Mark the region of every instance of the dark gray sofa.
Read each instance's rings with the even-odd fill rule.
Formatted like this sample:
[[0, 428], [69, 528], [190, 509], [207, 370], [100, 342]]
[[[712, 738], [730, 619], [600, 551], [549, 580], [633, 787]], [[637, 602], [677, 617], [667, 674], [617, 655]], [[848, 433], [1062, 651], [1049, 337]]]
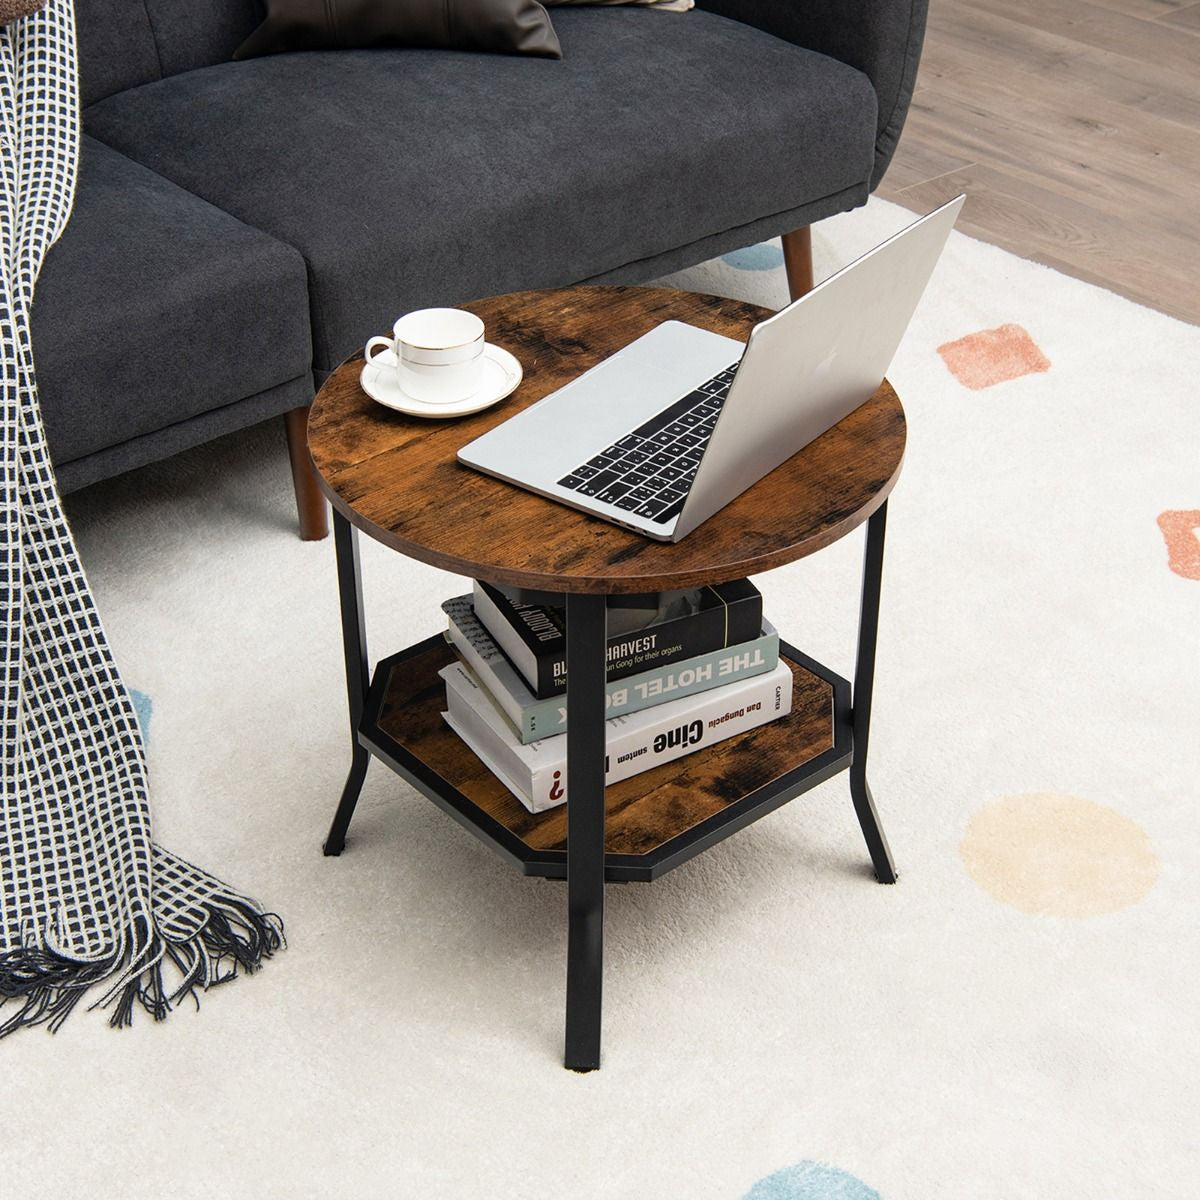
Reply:
[[312, 537], [324, 531], [302, 450], [304, 408], [327, 373], [403, 311], [517, 289], [583, 282], [638, 282], [862, 204], [890, 161], [911, 94], [924, 26], [925, 0], [705, 0], [687, 15], [624, 7], [551, 9], [563, 60], [424, 50], [330, 51], [230, 62], [232, 51], [263, 16], [259, 0], [89, 0], [77, 5], [84, 138], [76, 212], [42, 272], [33, 310], [33, 338], [45, 421], [61, 487], [66, 492], [275, 415], [287, 413], [303, 530]]

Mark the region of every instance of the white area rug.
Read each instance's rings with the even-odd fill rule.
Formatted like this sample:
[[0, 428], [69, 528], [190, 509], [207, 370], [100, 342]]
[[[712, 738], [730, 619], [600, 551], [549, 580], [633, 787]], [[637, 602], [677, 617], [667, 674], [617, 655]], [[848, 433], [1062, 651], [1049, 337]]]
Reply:
[[[282, 913], [290, 947], [254, 977], [207, 993], [202, 1009], [118, 1033], [82, 1010], [54, 1038], [34, 1030], [0, 1043], [0, 1194], [318, 1197], [661, 1197], [665, 1200], [1194, 1197], [1199, 1154], [1196, 918], [1200, 899], [1200, 634], [1200, 331], [956, 234], [890, 374], [910, 415], [909, 456], [890, 508], [871, 760], [872, 783], [902, 878], [894, 888], [873, 883], [843, 775], [656, 883], [609, 889], [603, 1070], [581, 1077], [561, 1068], [566, 891], [521, 876], [375, 763], [343, 857], [325, 860], [320, 848], [349, 760], [332, 544], [299, 542], [280, 430], [266, 427], [92, 489], [68, 505], [115, 651], [147, 721], [156, 836]], [[862, 535], [808, 560], [759, 578], [770, 617], [792, 642], [851, 674]], [[363, 542], [369, 637], [374, 658], [440, 629], [439, 603], [464, 583]], [[766, 246], [674, 279], [778, 306], [786, 298], [777, 248]], [[817, 231], [820, 276], [912, 219], [876, 202]]]

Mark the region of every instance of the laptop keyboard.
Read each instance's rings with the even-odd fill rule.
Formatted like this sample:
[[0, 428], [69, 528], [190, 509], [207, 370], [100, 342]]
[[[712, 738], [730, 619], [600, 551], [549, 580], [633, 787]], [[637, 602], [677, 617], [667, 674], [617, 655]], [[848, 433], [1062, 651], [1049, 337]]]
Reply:
[[700, 386], [558, 480], [559, 485], [658, 523], [665, 523], [679, 514], [737, 369], [736, 361]]

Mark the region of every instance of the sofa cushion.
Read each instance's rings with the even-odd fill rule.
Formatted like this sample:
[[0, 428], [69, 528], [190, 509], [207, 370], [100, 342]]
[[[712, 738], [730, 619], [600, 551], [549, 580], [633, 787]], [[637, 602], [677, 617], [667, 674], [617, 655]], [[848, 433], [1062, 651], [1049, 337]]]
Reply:
[[145, 5], [153, 29], [163, 77], [230, 60], [236, 48], [261, 21], [266, 12], [264, 0], [158, 0], [141, 0]]
[[460, 302], [479, 295], [580, 281], [841, 192], [866, 198], [874, 153], [876, 105], [870, 82], [851, 67], [701, 10], [677, 18], [635, 7], [557, 9], [554, 18], [565, 56], [561, 61], [443, 51], [387, 50], [294, 54], [211, 67], [110, 97], [84, 113], [89, 131], [243, 220], [299, 248], [309, 265], [316, 369], [328, 370], [407, 309]]
[[63, 463], [241, 400], [309, 372], [311, 357], [304, 261], [294, 249], [242, 223], [100, 143], [84, 137], [74, 211], [59, 242], [50, 250], [38, 281], [32, 315], [32, 338], [41, 402], [54, 461]]
[[111, 94], [159, 78], [161, 73], [152, 30], [144, 4], [127, 0], [96, 0], [76, 6], [75, 16], [81, 104], [86, 105]]
[[86, 0], [75, 5], [81, 99], [84, 106], [123, 89], [199, 67], [228, 61], [236, 48], [262, 20], [265, 10], [262, 0], [110, 0]]

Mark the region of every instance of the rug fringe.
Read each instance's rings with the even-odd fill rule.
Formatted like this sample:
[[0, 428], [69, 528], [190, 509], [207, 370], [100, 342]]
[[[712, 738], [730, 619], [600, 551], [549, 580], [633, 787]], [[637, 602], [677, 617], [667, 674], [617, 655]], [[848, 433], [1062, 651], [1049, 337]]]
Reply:
[[[22, 1027], [44, 1025], [55, 1033], [87, 991], [106, 980], [110, 989], [89, 1007], [112, 1009], [108, 1024], [117, 1029], [131, 1025], [136, 1004], [160, 1021], [165, 1019], [180, 1000], [189, 995], [199, 1008], [199, 991], [233, 979], [240, 969], [251, 975], [277, 950], [286, 946], [282, 921], [276, 914], [264, 912], [246, 898], [232, 894], [208, 899], [208, 920], [193, 937], [174, 942], [157, 933], [147, 941], [139, 939], [139, 950], [125, 963], [115, 959], [84, 963], [64, 958], [36, 945], [0, 954], [0, 1010], [8, 1000], [24, 1001], [13, 1015], [0, 1023], [0, 1039]], [[168, 961], [179, 973], [180, 981], [169, 993], [163, 970]]]

